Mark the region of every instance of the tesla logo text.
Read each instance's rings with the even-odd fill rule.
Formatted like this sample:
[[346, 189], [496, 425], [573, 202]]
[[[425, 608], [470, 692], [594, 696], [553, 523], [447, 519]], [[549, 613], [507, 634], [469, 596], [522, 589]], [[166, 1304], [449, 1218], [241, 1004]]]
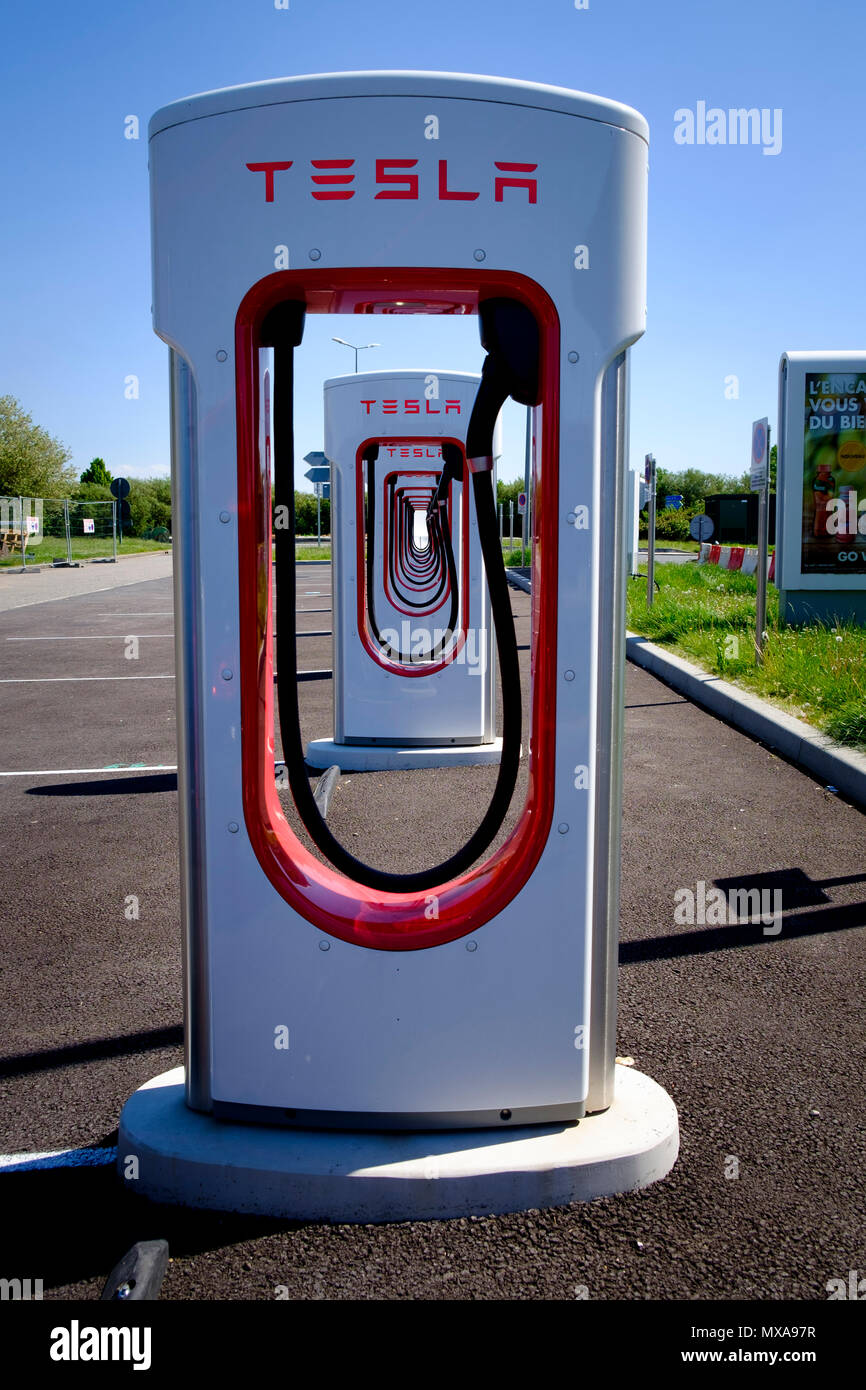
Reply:
[[[427, 398], [423, 401], [416, 399], [402, 401], [403, 412], [408, 415], [417, 415], [423, 413], [427, 415], [433, 415], [454, 413], [461, 414], [461, 402], [457, 400], [444, 400], [444, 411], [437, 408], [432, 408], [433, 402]], [[361, 400], [360, 404], [364, 405], [366, 415], [370, 415], [372, 407], [381, 403], [382, 413], [391, 415], [396, 414], [401, 403], [394, 399], [384, 399], [380, 402], [374, 399]], [[422, 403], [425, 408], [422, 413]]]
[[[318, 201], [344, 201], [355, 197], [355, 159], [311, 159], [311, 197]], [[381, 190], [374, 194], [374, 200], [419, 200], [421, 175], [415, 171], [419, 159], [375, 159], [375, 184]], [[537, 163], [494, 161], [493, 201], [503, 203], [506, 189], [523, 190], [530, 205], [537, 203], [537, 179], [532, 176], [538, 168]], [[447, 159], [438, 160], [436, 186], [438, 201], [475, 201], [481, 196], [481, 191], [458, 187], [449, 172]], [[264, 174], [264, 196], [267, 203], [275, 201], [276, 176], [294, 168], [295, 160], [248, 162], [246, 168], [255, 174]]]
[[431, 447], [400, 445], [402, 446], [391, 445], [382, 447], [382, 451], [390, 457], [396, 455], [402, 458], [442, 458], [442, 452], [441, 447]]

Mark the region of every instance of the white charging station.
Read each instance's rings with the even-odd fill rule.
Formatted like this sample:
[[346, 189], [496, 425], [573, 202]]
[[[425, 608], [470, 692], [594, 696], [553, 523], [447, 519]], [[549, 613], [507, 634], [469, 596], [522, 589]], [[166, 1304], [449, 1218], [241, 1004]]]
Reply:
[[[180, 800], [184, 897], [186, 1065], [136, 1092], [120, 1118], [119, 1167], [139, 1155], [137, 1192], [198, 1205], [363, 1221], [539, 1206], [643, 1186], [667, 1173], [677, 1157], [677, 1113], [668, 1095], [646, 1077], [615, 1064], [626, 531], [627, 348], [644, 332], [648, 130], [642, 117], [625, 105], [563, 89], [483, 77], [409, 72], [298, 77], [204, 94], [162, 109], [150, 123], [155, 329], [171, 348]], [[503, 845], [434, 885], [394, 892], [338, 871], [307, 850], [284, 817], [274, 783], [273, 593], [282, 541], [272, 531], [271, 461], [262, 442], [263, 348], [274, 343], [281, 364], [273, 390], [274, 450], [291, 453], [291, 363], [304, 313], [478, 313], [488, 354], [478, 347], [483, 383], [533, 407], [531, 708], [523, 713], [530, 786], [516, 826]], [[483, 504], [493, 447], [467, 447], [466, 473]], [[533, 325], [538, 375], [521, 371], [515, 322]], [[279, 700], [290, 700], [294, 675], [278, 654]], [[505, 579], [486, 566], [496, 612]], [[278, 642], [293, 620], [281, 597]], [[273, 487], [287, 486], [277, 462]]]
[[[498, 762], [502, 740], [495, 738], [496, 665], [490, 606], [469, 479], [451, 481], [446, 499], [448, 544], [437, 549], [427, 528], [426, 511], [443, 470], [442, 439], [462, 447], [480, 377], [465, 372], [369, 372], [325, 382], [325, 454], [331, 465], [334, 738], [311, 740], [306, 749], [306, 763], [321, 769], [337, 764], [343, 770], [404, 769]], [[493, 454], [501, 454], [499, 424]]]

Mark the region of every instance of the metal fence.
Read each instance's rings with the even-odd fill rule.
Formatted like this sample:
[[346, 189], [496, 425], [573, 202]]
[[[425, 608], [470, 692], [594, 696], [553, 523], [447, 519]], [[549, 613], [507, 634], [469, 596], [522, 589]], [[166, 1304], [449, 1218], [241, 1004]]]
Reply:
[[30, 497], [0, 497], [0, 565], [26, 568], [32, 565], [68, 566], [94, 560], [111, 562], [117, 559], [117, 501], [34, 498]]

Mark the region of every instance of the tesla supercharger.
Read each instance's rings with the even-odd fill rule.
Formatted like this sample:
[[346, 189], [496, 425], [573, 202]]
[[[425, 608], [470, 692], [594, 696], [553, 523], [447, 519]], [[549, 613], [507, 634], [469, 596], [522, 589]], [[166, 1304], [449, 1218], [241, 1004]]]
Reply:
[[[119, 1161], [138, 1155], [139, 1192], [203, 1204], [365, 1219], [539, 1205], [641, 1185], [666, 1173], [677, 1155], [676, 1109], [655, 1082], [615, 1063], [625, 570], [626, 351], [645, 329], [647, 127], [640, 114], [613, 101], [535, 84], [450, 74], [362, 73], [285, 79], [205, 94], [162, 109], [150, 122], [155, 330], [171, 348], [179, 758], [186, 990], [184, 1075], [158, 1078], [129, 1101], [122, 1116]], [[529, 788], [511, 834], [490, 849], [490, 810], [465, 850], [439, 870], [391, 876], [362, 865], [315, 824], [321, 856], [310, 852], [286, 819], [274, 782], [274, 703], [296, 775], [292, 795], [313, 826], [296, 710], [293, 537], [272, 527], [272, 507], [291, 497], [293, 369], [307, 315], [331, 313], [478, 314], [481, 380], [463, 448], [449, 453], [448, 469], [473, 487], [497, 638], [503, 706], [503, 750], [497, 777], [513, 778], [524, 739]], [[533, 410], [531, 706], [514, 707], [517, 661], [491, 487], [495, 417], [508, 395]], [[272, 449], [263, 445], [266, 398], [270, 401]], [[280, 593], [274, 682], [275, 585]]]
[[[324, 390], [325, 454], [331, 465], [334, 738], [311, 740], [306, 749], [307, 764], [323, 769], [336, 763], [344, 770], [401, 769], [498, 761], [501, 749], [494, 727], [496, 667], [490, 605], [469, 478], [450, 481], [444, 504], [443, 545], [438, 545], [425, 515], [444, 468], [443, 440], [461, 448], [481, 377], [467, 373], [403, 371], [361, 374], [327, 380]], [[502, 452], [497, 425], [493, 458]]]

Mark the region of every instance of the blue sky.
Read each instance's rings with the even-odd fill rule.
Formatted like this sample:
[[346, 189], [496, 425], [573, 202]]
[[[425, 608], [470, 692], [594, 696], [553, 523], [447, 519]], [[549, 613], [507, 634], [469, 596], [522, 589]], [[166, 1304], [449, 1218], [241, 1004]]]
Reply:
[[[14, 394], [36, 421], [66, 443], [79, 470], [100, 454], [114, 474], [164, 474], [169, 468], [167, 349], [151, 332], [146, 124], [155, 108], [195, 92], [286, 75], [370, 68], [411, 68], [471, 72], [556, 84], [621, 100], [645, 114], [651, 131], [648, 330], [632, 352], [631, 463], [652, 449], [660, 465], [739, 474], [747, 467], [751, 420], [767, 414], [775, 428], [777, 363], [783, 349], [857, 349], [865, 344], [864, 318], [863, 9], [857, 0], [815, 4], [799, 0], [592, 0], [580, 11], [571, 0], [436, 0], [290, 0], [289, 10], [276, 10], [273, 0], [132, 0], [125, 4], [44, 2], [7, 8], [0, 33], [0, 95], [3, 216], [0, 220], [0, 394]], [[701, 102], [709, 107], [782, 109], [782, 147], [774, 156], [756, 146], [676, 144], [674, 112]], [[352, 369], [352, 355], [328, 339], [352, 334], [331, 321], [309, 345], [308, 371], [320, 380]], [[369, 337], [384, 347], [361, 355], [362, 369], [424, 365], [405, 356], [404, 327], [378, 321]], [[320, 411], [310, 402], [298, 419], [298, 454], [322, 447]], [[474, 328], [439, 366], [476, 371], [481, 361]], [[519, 429], [500, 476], [522, 472]], [[124, 117], [139, 115], [142, 139], [124, 139]], [[139, 400], [124, 399], [124, 380], [139, 377]], [[725, 399], [725, 378], [739, 379], [739, 398]]]

